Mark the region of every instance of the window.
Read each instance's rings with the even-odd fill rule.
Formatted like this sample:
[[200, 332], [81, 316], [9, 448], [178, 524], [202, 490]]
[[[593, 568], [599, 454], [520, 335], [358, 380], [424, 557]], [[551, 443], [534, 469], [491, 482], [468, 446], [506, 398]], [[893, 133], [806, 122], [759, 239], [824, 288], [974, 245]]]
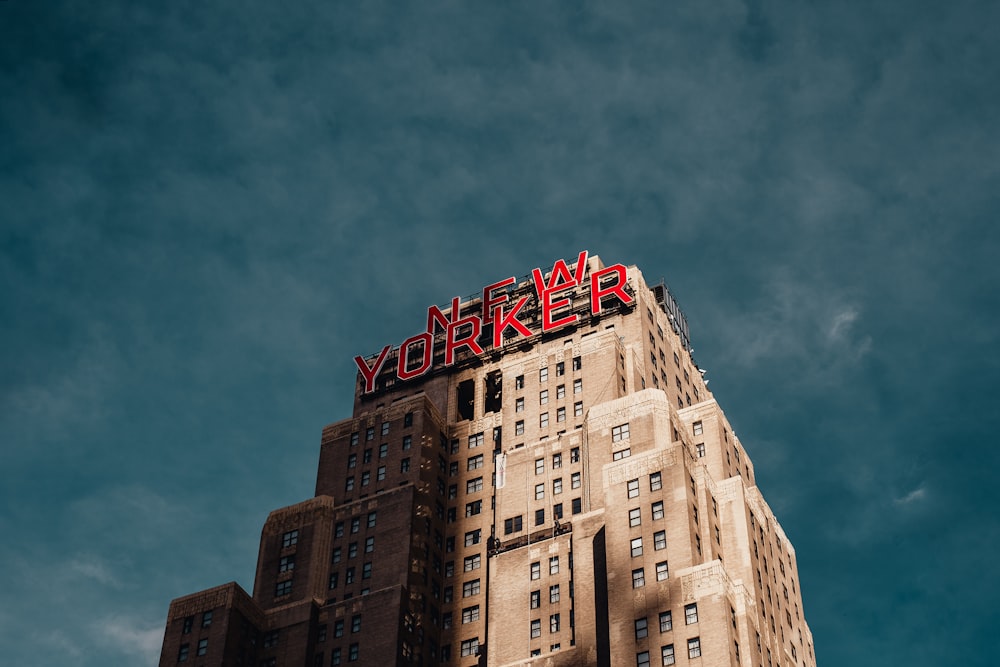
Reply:
[[372, 562], [367, 562], [363, 564], [362, 579], [370, 579], [372, 572]]
[[576, 371], [581, 370], [582, 366], [582, 357], [574, 357], [572, 360], [572, 370]]
[[190, 647], [189, 643], [185, 643], [180, 646], [178, 654], [178, 662], [183, 662], [187, 661], [189, 653]]
[[[334, 628], [334, 638], [341, 638], [344, 633], [344, 620], [336, 620]], [[266, 648], [266, 642], [265, 645]]]
[[544, 498], [544, 493], [545, 487], [544, 483], [540, 483], [535, 485], [535, 492], [534, 490], [536, 500], [540, 500]]
[[481, 513], [482, 502], [481, 500], [477, 500], [466, 504], [465, 511], [465, 516], [469, 517], [477, 515]]
[[478, 621], [480, 617], [480, 609], [479, 605], [464, 608], [462, 612], [462, 623], [464, 624]]
[[278, 582], [275, 589], [275, 597], [279, 597], [291, 594], [292, 588], [292, 580], [285, 580], [287, 581]]
[[348, 460], [348, 468], [356, 468], [357, 454], [353, 453], [349, 455]]
[[556, 399], [563, 399], [565, 396], [565, 385], [558, 385], [556, 389]]
[[202, 618], [202, 622], [201, 627], [206, 628], [210, 627], [211, 623], [212, 623], [213, 611], [210, 610], [203, 613]]
[[355, 534], [359, 532], [360, 528], [360, 517], [354, 517], [351, 521], [351, 525], [350, 530], [351, 534]]
[[552, 455], [552, 469], [562, 468], [562, 453], [557, 453]]
[[468, 447], [471, 449], [483, 445], [484, 441], [484, 433], [481, 432], [476, 434], [468, 436]]
[[515, 377], [515, 389], [524, 389], [524, 376], [520, 375]]
[[504, 523], [504, 531], [505, 535], [521, 531], [523, 528], [523, 524], [522, 515], [518, 515], [518, 516], [506, 519]]
[[520, 397], [515, 400], [515, 412], [519, 413], [524, 411], [524, 398]]
[[384, 443], [380, 445], [379, 450], [379, 458], [384, 458], [387, 456], [388, 452], [388, 444]]
[[[278, 570], [280, 574], [281, 573], [288, 572], [293, 570], [295, 565], [295, 554], [289, 556], [281, 557]], [[209, 623], [211, 622], [209, 619]]]
[[539, 371], [539, 382], [546, 382], [548, 378], [548, 368], [541, 368]]
[[661, 501], [657, 501], [652, 504], [652, 520], [664, 519], [664, 503]]
[[650, 656], [648, 651], [644, 651], [636, 654], [636, 663], [637, 667], [650, 667]]
[[520, 420], [515, 423], [515, 435], [524, 435], [524, 421]]
[[413, 412], [407, 412], [404, 416], [404, 427], [408, 427], [412, 426], [413, 422]]
[[563, 376], [565, 373], [565, 362], [557, 362], [556, 367], [556, 377]]
[[550, 633], [555, 633], [559, 632], [560, 628], [560, 615], [561, 614], [558, 613], [550, 615]]
[[366, 430], [366, 441], [370, 441], [374, 439], [375, 430], [374, 427], [368, 427]]
[[539, 404], [544, 405], [548, 403], [549, 394], [548, 390], [542, 390], [539, 395]]
[[356, 633], [360, 632], [361, 626], [361, 614], [357, 614], [352, 616], [351, 625], [351, 633]]
[[330, 574], [328, 588], [331, 590], [337, 588], [338, 583], [339, 573], [335, 572]]
[[693, 435], [703, 435], [703, 425], [702, 421], [697, 421], [692, 424], [693, 431]]
[[574, 405], [574, 415], [578, 417], [583, 416], [583, 402], [575, 402]]
[[357, 661], [359, 658], [359, 644], [355, 643], [351, 643], [349, 647], [348, 661], [351, 662]]
[[533, 609], [540, 607], [540, 590], [536, 590], [530, 592], [530, 608]]
[[349, 585], [353, 583], [355, 578], [355, 567], [350, 567], [346, 569], [345, 578], [345, 584]]
[[644, 572], [643, 568], [639, 568], [632, 570], [632, 584], [633, 588], [638, 588], [644, 586]]
[[283, 534], [282, 541], [282, 548], [288, 548], [297, 544], [298, 536], [298, 530], [293, 530], [287, 532]]
[[558, 503], [553, 506], [553, 514], [554, 518], [558, 520], [563, 518], [563, 507], [562, 503]]
[[693, 624], [698, 622], [698, 615], [697, 606], [696, 602], [685, 606], [685, 623], [688, 625]]
[[559, 602], [560, 598], [560, 586], [558, 584], [549, 586], [550, 605]]
[[549, 416], [548, 412], [540, 413], [539, 422], [540, 428], [544, 428], [548, 426], [549, 422]]
[[629, 509], [629, 523], [630, 527], [636, 527], [641, 525], [641, 512], [639, 508]]
[[625, 449], [613, 452], [613, 460], [617, 461], [630, 456], [630, 448], [625, 448]]
[[557, 478], [553, 480], [553, 495], [557, 495], [562, 493], [563, 487], [562, 478]]
[[483, 477], [478, 477], [467, 481], [467, 493], [473, 493], [481, 491], [483, 487]]
[[481, 554], [477, 554], [465, 558], [463, 568], [466, 572], [481, 568]]
[[373, 535], [370, 537], [366, 538], [364, 553], [372, 553], [374, 550], [374, 543], [375, 539]]
[[263, 638], [263, 648], [269, 648], [273, 647], [277, 645], [280, 634], [280, 630], [274, 630], [265, 634]]
[[544, 518], [545, 510], [543, 509], [539, 509], [535, 511], [535, 518], [534, 525], [536, 526], [543, 525], [545, 521], [545, 516]]
[[643, 551], [642, 544], [642, 537], [637, 537], [632, 539], [630, 543], [631, 547], [631, 557], [635, 558], [642, 555]]
[[661, 633], [666, 632], [672, 630], [672, 615], [670, 610], [666, 611], [660, 612], [659, 617], [659, 625]]
[[403, 473], [409, 472], [410, 468], [410, 458], [403, 458], [400, 463], [400, 472]]
[[668, 579], [668, 565], [667, 561], [662, 561], [655, 564], [656, 571], [656, 577], [657, 581], [662, 581]]
[[575, 463], [580, 461], [580, 451], [579, 447], [571, 448], [570, 455], [570, 462]]
[[612, 442], [617, 442], [629, 439], [629, 423], [612, 427]]
[[476, 530], [465, 533], [465, 546], [471, 546], [479, 543], [481, 538], [481, 530], [477, 528]]
[[565, 422], [566, 418], [566, 407], [559, 407], [556, 412], [556, 416], [557, 422]]
[[675, 659], [674, 648], [673, 644], [669, 644], [661, 647], [661, 651], [662, 665], [667, 666], [675, 664]]
[[366, 486], [369, 484], [370, 480], [370, 471], [364, 471], [362, 474], [361, 484], [362, 486]]
[[638, 497], [639, 493], [639, 486], [638, 479], [634, 479], [627, 482], [627, 496], [629, 499], [633, 498]]
[[582, 379], [575, 379], [573, 386], [574, 394], [582, 393]]
[[[374, 528], [376, 524], [377, 513], [374, 511], [367, 513], [367, 528]], [[353, 529], [353, 523], [352, 526]]]
[[189, 616], [184, 619], [182, 631], [182, 634], [189, 634], [192, 630], [194, 618], [193, 616]]
[[467, 462], [467, 471], [471, 471], [477, 469], [482, 468], [484, 464], [484, 455], [480, 454], [469, 458]]
[[582, 502], [581, 498], [574, 498], [572, 501], [572, 514], [578, 514], [582, 512]]
[[650, 491], [656, 491], [662, 489], [662, 476], [660, 472], [656, 472], [649, 475]]
[[555, 556], [549, 558], [549, 571], [550, 575], [554, 575], [559, 573], [559, 556]]
[[700, 638], [696, 637], [696, 638], [687, 639], [689, 658], [693, 659], [701, 656]]
[[531, 621], [530, 628], [530, 638], [536, 638], [540, 637], [541, 633], [541, 619], [536, 619]]
[[354, 488], [355, 480], [354, 476], [349, 476], [346, 480], [345, 487], [345, 491], [352, 491]]
[[697, 456], [700, 458], [705, 456], [705, 447], [704, 443], [697, 443], [696, 446]]
[[381, 435], [384, 436], [388, 435], [390, 427], [390, 423], [388, 422], [383, 422], [381, 425]]
[[654, 550], [662, 550], [666, 548], [666, 532], [661, 530], [654, 533]]
[[571, 478], [571, 488], [574, 489], [581, 487], [581, 475], [578, 471], [577, 473], [572, 473]]
[[474, 595], [479, 595], [479, 579], [474, 579], [471, 581], [466, 581], [462, 586], [462, 598], [472, 597]]
[[204, 656], [207, 654], [208, 646], [208, 638], [203, 638], [198, 641], [196, 656]]
[[386, 474], [386, 466], [383, 465], [378, 467], [377, 472], [377, 480], [382, 482], [385, 478]]
[[647, 619], [644, 617], [642, 618], [635, 619], [634, 624], [635, 636], [636, 640], [646, 638], [648, 635], [648, 626]]

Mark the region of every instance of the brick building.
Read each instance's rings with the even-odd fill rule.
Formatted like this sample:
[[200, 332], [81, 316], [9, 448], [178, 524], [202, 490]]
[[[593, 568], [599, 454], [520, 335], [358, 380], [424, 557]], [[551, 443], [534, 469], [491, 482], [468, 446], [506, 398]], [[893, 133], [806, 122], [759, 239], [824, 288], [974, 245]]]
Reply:
[[495, 283], [479, 297], [429, 310], [426, 332], [360, 360], [353, 416], [323, 429], [314, 499], [271, 512], [263, 528], [252, 598], [234, 583], [179, 598], [170, 607], [159, 665], [294, 666], [425, 664], [430, 665], [679, 665], [763, 667], [815, 666], [812, 638], [803, 614], [794, 550], [754, 483], [754, 467], [692, 359], [685, 318], [664, 285], [648, 287], [637, 267], [606, 266], [582, 252], [575, 264], [558, 261], [551, 272]]

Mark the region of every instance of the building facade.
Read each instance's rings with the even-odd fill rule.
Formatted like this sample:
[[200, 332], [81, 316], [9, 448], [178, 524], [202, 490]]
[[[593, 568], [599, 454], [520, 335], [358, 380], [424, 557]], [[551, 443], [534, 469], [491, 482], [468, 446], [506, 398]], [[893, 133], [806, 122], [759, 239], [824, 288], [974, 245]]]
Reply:
[[323, 428], [314, 498], [270, 513], [262, 532], [253, 595], [234, 583], [175, 599], [170, 607], [159, 665], [298, 667], [349, 665], [547, 665], [815, 667], [812, 637], [805, 621], [794, 550], [754, 482], [754, 467], [694, 362], [683, 315], [664, 285], [648, 286], [637, 267], [604, 266], [598, 257], [581, 253], [575, 263], [557, 262], [551, 271], [491, 284], [480, 297], [429, 309], [426, 331], [359, 363], [353, 416]]

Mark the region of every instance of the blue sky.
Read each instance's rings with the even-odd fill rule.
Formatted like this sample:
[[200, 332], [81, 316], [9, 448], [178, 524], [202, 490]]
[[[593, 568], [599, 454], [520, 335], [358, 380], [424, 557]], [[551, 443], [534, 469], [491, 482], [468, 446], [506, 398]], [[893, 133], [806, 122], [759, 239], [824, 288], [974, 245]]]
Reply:
[[820, 664], [992, 664], [998, 582], [998, 327], [1000, 48], [1000, 4], [985, 2], [616, 2], [491, 3], [59, 2], [4, 0], [0, 5], [0, 529], [0, 642], [10, 665], [154, 665], [171, 598], [234, 580], [251, 589], [259, 532], [268, 511], [311, 496], [322, 425], [350, 416], [355, 354], [372, 352], [420, 331], [427, 306], [586, 249], [610, 262], [636, 263], [650, 280], [667, 279], [689, 317], [696, 358], [756, 465], [758, 481], [797, 550], [804, 601]]

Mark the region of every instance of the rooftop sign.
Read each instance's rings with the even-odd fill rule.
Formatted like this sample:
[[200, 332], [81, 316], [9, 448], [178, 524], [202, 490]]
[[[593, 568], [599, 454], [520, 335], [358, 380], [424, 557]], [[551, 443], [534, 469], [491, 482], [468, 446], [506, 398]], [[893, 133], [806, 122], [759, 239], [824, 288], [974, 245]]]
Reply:
[[[400, 380], [411, 380], [430, 371], [433, 364], [434, 335], [444, 333], [444, 367], [455, 363], [457, 351], [466, 347], [474, 356], [485, 353], [479, 341], [485, 327], [491, 326], [493, 348], [499, 348], [505, 339], [508, 343], [520, 338], [527, 338], [575, 324], [580, 318], [579, 312], [567, 312], [571, 305], [571, 296], [563, 292], [583, 286], [587, 279], [588, 251], [581, 251], [573, 269], [562, 259], [556, 261], [547, 280], [539, 268], [532, 269], [531, 275], [534, 291], [541, 308], [541, 330], [532, 332], [519, 317], [532, 295], [524, 295], [511, 303], [511, 286], [518, 287], [514, 276], [483, 287], [480, 311], [461, 317], [461, 304], [459, 296], [454, 298], [447, 316], [438, 306], [429, 306], [425, 331], [409, 338], [400, 345], [395, 376]], [[628, 274], [624, 265], [616, 264], [590, 272], [590, 313], [597, 316], [603, 310], [602, 299], [613, 297], [628, 306], [635, 299], [624, 290]], [[365, 382], [364, 394], [375, 390], [375, 381], [390, 355], [392, 345], [386, 345], [370, 364], [362, 355], [353, 357]]]

